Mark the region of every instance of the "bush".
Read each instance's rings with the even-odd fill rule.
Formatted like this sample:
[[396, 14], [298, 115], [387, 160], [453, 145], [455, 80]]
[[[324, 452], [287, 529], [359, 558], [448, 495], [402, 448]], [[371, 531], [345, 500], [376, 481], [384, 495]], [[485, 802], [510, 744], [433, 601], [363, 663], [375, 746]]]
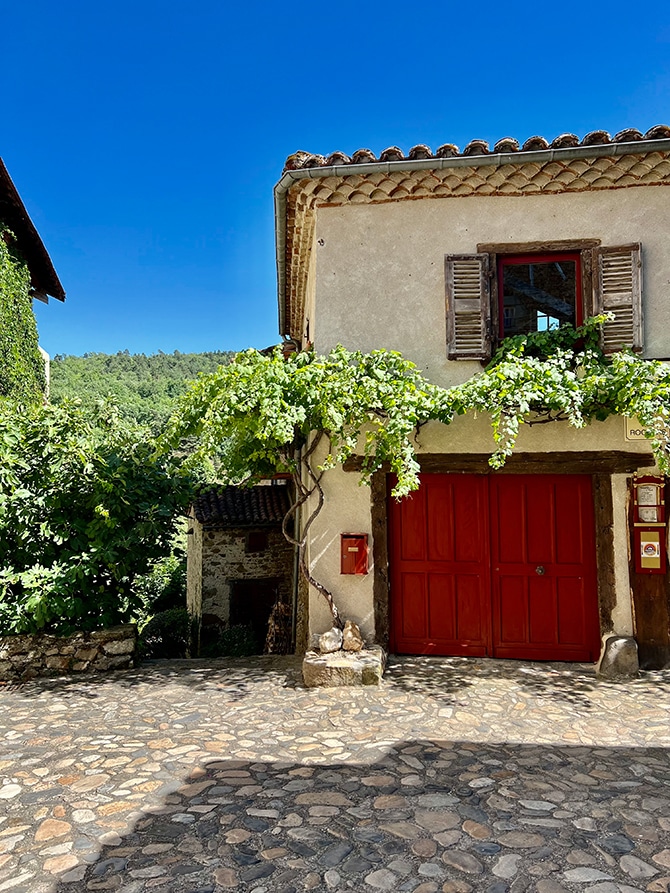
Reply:
[[159, 454], [147, 432], [120, 421], [114, 407], [102, 404], [92, 413], [85, 413], [78, 405], [46, 406], [22, 406], [0, 400], [0, 634], [32, 633], [41, 630], [59, 634], [107, 627], [138, 618], [144, 605], [134, 586], [137, 577], [148, 572], [156, 561], [170, 554], [175, 528], [191, 497], [191, 480], [179, 472], [169, 456]]
[[245, 656], [261, 653], [262, 648], [251, 626], [241, 625], [236, 625], [222, 629], [216, 639], [202, 645], [200, 651], [200, 657]]
[[186, 565], [186, 553], [179, 536], [175, 541], [171, 554], [156, 561], [150, 572], [137, 578], [135, 586], [135, 591], [142, 601], [144, 616], [149, 616], [176, 608], [184, 607], [186, 603], [187, 572]]
[[142, 659], [186, 658], [189, 653], [192, 629], [192, 620], [186, 608], [174, 608], [157, 614], [146, 623], [139, 636], [139, 652]]

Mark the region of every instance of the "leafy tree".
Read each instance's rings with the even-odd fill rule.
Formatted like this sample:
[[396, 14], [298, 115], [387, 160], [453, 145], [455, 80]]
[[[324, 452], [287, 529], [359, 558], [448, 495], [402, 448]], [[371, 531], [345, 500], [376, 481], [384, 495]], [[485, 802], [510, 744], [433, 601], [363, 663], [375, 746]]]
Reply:
[[34, 402], [43, 399], [46, 385], [44, 361], [38, 347], [38, 338], [30, 290], [30, 274], [26, 265], [18, 255], [13, 246], [13, 234], [0, 223], [0, 396]]
[[91, 414], [74, 405], [25, 407], [4, 401], [0, 406], [0, 634], [30, 632], [42, 629], [60, 633], [108, 626], [133, 618], [142, 606], [141, 594], [134, 589], [135, 577], [146, 572], [157, 559], [169, 554], [179, 513], [184, 511], [191, 497], [190, 480], [177, 472], [169, 456], [157, 454], [147, 431], [138, 431], [120, 420], [113, 407], [103, 405]]
[[190, 382], [202, 372], [212, 372], [221, 364], [226, 364], [232, 355], [228, 352], [184, 353], [177, 351], [171, 354], [161, 352], [148, 356], [141, 354], [131, 354], [126, 350], [112, 355], [101, 353], [88, 353], [83, 356], [58, 355], [52, 360], [50, 395], [52, 402], [58, 403], [77, 397], [85, 408], [92, 409], [101, 398], [109, 399], [117, 405], [122, 418], [141, 425], [149, 425], [156, 434], [163, 428], [175, 406], [176, 399], [186, 391]]
[[[426, 381], [413, 364], [394, 352], [350, 353], [340, 346], [324, 358], [307, 351], [284, 359], [280, 350], [268, 357], [251, 350], [238, 356], [233, 363], [199, 379], [182, 400], [166, 432], [165, 443], [175, 446], [184, 437], [198, 437], [199, 448], [190, 461], [211, 461], [210, 473], [226, 483], [241, 484], [278, 471], [290, 471], [297, 496], [284, 522], [284, 535], [298, 547], [301, 573], [327, 600], [335, 625], [342, 623], [331, 592], [312, 576], [304, 556], [309, 529], [324, 505], [323, 472], [359, 451], [363, 454], [362, 481], [367, 482], [373, 472], [385, 466], [398, 476], [394, 496], [401, 497], [419, 486], [413, 431], [432, 419], [449, 425], [455, 415], [475, 411], [490, 414], [496, 448], [489, 462], [494, 469], [502, 466], [514, 447], [520, 426], [563, 420], [578, 428], [613, 414], [639, 418], [662, 471], [670, 471], [670, 371], [664, 363], [643, 360], [628, 351], [605, 357], [598, 345], [602, 315], [575, 329], [566, 326], [558, 330], [507, 339], [486, 369], [462, 385], [444, 389]], [[295, 540], [289, 530], [290, 518], [313, 496], [314, 505]], [[316, 457], [325, 438], [328, 444], [327, 458], [319, 464]]]

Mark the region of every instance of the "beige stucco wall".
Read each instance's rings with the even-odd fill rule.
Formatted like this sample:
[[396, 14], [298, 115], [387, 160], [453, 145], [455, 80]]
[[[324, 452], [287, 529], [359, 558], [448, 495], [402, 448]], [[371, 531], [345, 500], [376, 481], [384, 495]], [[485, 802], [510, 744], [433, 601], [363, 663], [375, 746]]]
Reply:
[[370, 205], [363, 204], [318, 208], [312, 263], [316, 276], [315, 307], [310, 324], [318, 352], [325, 352], [340, 341], [348, 348], [366, 351], [381, 347], [398, 350], [419, 365], [437, 384], [452, 384], [466, 379], [480, 369], [479, 363], [446, 361], [444, 257], [446, 253], [473, 253], [479, 243], [598, 239], [606, 246], [642, 242], [643, 294], [646, 356], [670, 357], [670, 252], [666, 249], [670, 227], [670, 188], [659, 186], [552, 195], [450, 197]]
[[614, 569], [617, 600], [612, 615], [612, 619], [615, 632], [621, 635], [633, 635], [634, 629], [629, 571], [629, 538], [627, 520], [628, 500], [627, 477], [624, 473], [611, 476], [614, 513], [614, 545], [615, 565]]

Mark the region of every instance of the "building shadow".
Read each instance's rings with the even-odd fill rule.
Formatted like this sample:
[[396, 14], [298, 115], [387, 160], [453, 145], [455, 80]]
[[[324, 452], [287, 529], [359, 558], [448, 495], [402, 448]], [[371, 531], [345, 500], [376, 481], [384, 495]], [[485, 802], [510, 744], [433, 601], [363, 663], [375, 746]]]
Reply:
[[87, 893], [95, 889], [139, 893], [153, 889], [181, 893], [213, 893], [232, 889], [246, 893], [295, 893], [306, 890], [370, 890], [427, 891], [445, 889], [496, 893], [534, 891], [541, 879], [581, 890], [587, 880], [625, 886], [628, 893], [670, 873], [652, 858], [666, 847], [670, 826], [670, 761], [667, 749], [598, 748], [408, 740], [399, 742], [373, 764], [302, 761], [286, 762], [215, 759], [192, 772], [177, 791], [145, 810], [130, 832], [106, 845], [80, 878], [55, 882], [54, 893]]

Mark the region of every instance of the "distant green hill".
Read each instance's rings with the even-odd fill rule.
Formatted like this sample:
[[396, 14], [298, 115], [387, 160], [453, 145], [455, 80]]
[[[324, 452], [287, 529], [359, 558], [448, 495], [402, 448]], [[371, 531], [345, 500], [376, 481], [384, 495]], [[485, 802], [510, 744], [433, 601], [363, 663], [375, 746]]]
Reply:
[[56, 404], [66, 398], [79, 398], [84, 406], [92, 406], [99, 398], [109, 398], [117, 404], [123, 417], [159, 430], [165, 423], [171, 412], [177, 397], [184, 393], [189, 383], [201, 372], [213, 372], [220, 364], [227, 364], [234, 354], [230, 352], [181, 353], [177, 351], [171, 354], [159, 353], [147, 356], [124, 351], [116, 354], [88, 353], [83, 356], [57, 355], [51, 361], [50, 400]]

